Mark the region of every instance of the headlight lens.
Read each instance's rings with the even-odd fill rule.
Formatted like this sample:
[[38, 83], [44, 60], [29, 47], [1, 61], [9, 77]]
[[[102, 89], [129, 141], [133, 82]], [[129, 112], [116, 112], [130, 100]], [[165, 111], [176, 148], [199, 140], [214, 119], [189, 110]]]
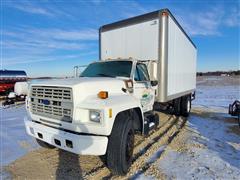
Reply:
[[100, 122], [101, 118], [101, 112], [96, 110], [90, 110], [89, 115], [89, 119], [92, 121], [96, 122]]

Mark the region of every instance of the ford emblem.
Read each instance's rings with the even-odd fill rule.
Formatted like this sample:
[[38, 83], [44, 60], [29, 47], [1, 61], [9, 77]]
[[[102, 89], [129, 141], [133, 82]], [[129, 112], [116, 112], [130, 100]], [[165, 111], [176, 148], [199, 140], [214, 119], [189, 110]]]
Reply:
[[50, 101], [46, 99], [43, 99], [42, 102], [42, 104], [47, 105], [51, 104], [50, 103]]

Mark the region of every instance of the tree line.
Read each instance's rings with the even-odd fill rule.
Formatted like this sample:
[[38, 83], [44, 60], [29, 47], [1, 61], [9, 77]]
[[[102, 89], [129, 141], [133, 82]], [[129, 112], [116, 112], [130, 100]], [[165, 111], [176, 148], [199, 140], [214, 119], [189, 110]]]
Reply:
[[205, 72], [197, 72], [197, 76], [233, 76], [240, 75], [240, 70], [237, 70], [233, 71], [219, 71]]

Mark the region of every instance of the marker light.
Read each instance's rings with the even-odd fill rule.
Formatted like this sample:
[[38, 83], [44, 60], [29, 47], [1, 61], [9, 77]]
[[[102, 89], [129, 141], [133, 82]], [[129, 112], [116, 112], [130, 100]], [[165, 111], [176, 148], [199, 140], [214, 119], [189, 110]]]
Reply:
[[106, 91], [101, 91], [98, 93], [98, 97], [101, 99], [107, 99], [108, 97], [108, 92]]
[[162, 16], [168, 16], [168, 13], [166, 12], [162, 12]]
[[109, 118], [112, 118], [112, 109], [110, 107], [109, 112]]

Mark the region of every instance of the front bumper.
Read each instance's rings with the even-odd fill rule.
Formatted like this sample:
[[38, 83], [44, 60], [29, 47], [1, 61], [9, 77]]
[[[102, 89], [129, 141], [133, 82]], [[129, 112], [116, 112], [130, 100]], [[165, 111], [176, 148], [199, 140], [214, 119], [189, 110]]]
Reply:
[[88, 155], [104, 155], [106, 152], [108, 142], [108, 138], [104, 136], [82, 135], [75, 134], [67, 132], [61, 130], [46, 126], [42, 124], [36, 123], [26, 118], [24, 120], [27, 133], [32, 136], [45, 142], [52, 145], [64, 150], [72, 152], [77, 154]]

